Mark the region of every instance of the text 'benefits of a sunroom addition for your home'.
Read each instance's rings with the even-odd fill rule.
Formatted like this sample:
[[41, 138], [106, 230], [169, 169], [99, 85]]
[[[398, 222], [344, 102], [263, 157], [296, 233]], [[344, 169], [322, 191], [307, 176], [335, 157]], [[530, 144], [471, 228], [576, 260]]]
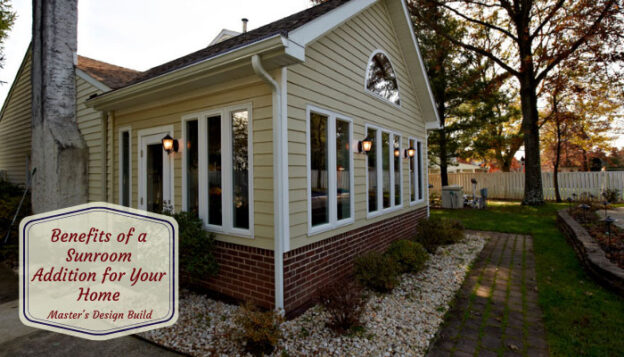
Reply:
[[20, 318], [26, 325], [91, 339], [107, 339], [147, 330], [171, 325], [177, 320], [178, 308], [178, 227], [176, 221], [170, 217], [105, 203], [91, 203], [25, 218], [20, 226]]

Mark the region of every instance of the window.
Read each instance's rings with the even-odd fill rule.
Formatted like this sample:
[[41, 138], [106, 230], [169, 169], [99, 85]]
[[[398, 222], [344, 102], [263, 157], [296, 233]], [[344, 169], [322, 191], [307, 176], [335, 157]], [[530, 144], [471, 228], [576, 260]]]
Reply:
[[131, 130], [128, 128], [122, 128], [119, 132], [119, 204], [127, 207], [131, 207], [131, 176], [132, 172], [131, 165]]
[[423, 168], [424, 163], [422, 142], [411, 137], [409, 140], [409, 147], [415, 149], [415, 153], [413, 157], [409, 158], [410, 164], [410, 203], [416, 203], [423, 200], [424, 194], [424, 186]]
[[368, 216], [371, 217], [402, 206], [401, 154], [401, 139], [400, 135], [384, 130], [370, 126], [367, 126], [366, 132], [368, 137], [372, 139], [373, 143], [371, 150], [367, 154], [367, 196]]
[[312, 234], [328, 230], [335, 227], [353, 222], [353, 168], [352, 137], [352, 120], [322, 109], [308, 107], [308, 114], [308, 205], [309, 233]]
[[221, 110], [191, 115], [183, 118], [184, 135], [186, 144], [183, 173], [186, 186], [183, 191], [186, 211], [196, 210], [209, 230], [244, 236], [252, 236], [253, 226], [252, 170], [251, 105], [224, 108]]
[[400, 105], [400, 100], [399, 91], [396, 74], [388, 57], [384, 52], [378, 50], [373, 53], [370, 58], [367, 66], [365, 86], [366, 90], [381, 98], [386, 100], [395, 105]]

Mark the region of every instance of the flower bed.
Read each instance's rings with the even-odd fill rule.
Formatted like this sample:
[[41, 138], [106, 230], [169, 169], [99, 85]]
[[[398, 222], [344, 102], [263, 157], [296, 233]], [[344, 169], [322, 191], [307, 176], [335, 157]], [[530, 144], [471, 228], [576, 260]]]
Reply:
[[[485, 240], [481, 235], [471, 233], [461, 242], [440, 248], [429, 259], [424, 270], [416, 274], [403, 274], [399, 285], [389, 295], [372, 294], [366, 305], [362, 320], [364, 327], [344, 336], [337, 336], [326, 325], [327, 317], [321, 306], [315, 306], [296, 318], [282, 324], [283, 337], [278, 344], [273, 356], [286, 355], [382, 355], [386, 354], [415, 355], [424, 355], [431, 340], [435, 335], [456, 292], [460, 287], [471, 263], [483, 248]], [[180, 316], [177, 324], [171, 327], [145, 332], [141, 336], [176, 350], [194, 355], [244, 355], [241, 345], [233, 340], [234, 317], [240, 308], [184, 291], [180, 303]]]
[[581, 262], [588, 272], [600, 283], [617, 291], [620, 295], [624, 296], [624, 272], [622, 256], [624, 252], [622, 245], [622, 232], [615, 227], [611, 227], [613, 234], [610, 241], [604, 234], [604, 227], [593, 211], [587, 212], [581, 212], [574, 210], [559, 210], [557, 219], [559, 227], [575, 251]]

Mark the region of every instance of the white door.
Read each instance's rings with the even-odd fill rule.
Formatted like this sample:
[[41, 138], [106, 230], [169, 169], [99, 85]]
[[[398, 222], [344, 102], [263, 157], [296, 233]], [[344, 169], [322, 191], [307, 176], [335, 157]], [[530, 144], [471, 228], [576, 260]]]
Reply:
[[168, 130], [159, 130], [157, 128], [139, 131], [138, 149], [139, 153], [139, 190], [138, 205], [139, 209], [160, 213], [166, 208], [173, 209], [173, 202], [172, 197], [173, 171], [172, 158], [164, 151], [161, 141], [167, 134], [172, 135], [174, 134]]

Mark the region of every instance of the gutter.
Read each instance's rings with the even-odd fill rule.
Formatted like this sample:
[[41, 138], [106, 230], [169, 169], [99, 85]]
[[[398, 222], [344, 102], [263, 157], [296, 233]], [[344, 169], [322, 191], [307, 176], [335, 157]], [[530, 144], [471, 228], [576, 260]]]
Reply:
[[273, 163], [274, 183], [273, 187], [274, 199], [274, 265], [275, 309], [284, 311], [284, 252], [289, 249], [289, 213], [287, 208], [289, 203], [288, 194], [288, 168], [286, 95], [285, 94], [287, 68], [282, 66], [282, 88], [266, 71], [263, 66], [259, 55], [255, 54], [251, 58], [251, 62], [254, 72], [272, 88], [273, 96]]

